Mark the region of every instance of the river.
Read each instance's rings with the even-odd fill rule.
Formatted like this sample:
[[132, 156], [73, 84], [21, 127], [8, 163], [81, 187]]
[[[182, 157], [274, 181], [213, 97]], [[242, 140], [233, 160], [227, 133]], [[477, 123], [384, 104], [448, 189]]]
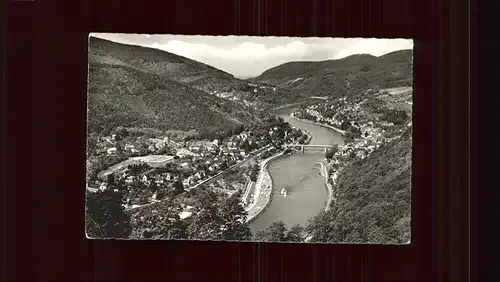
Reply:
[[[297, 224], [305, 226], [308, 220], [314, 216], [324, 208], [328, 197], [328, 192], [325, 186], [324, 179], [321, 175], [318, 162], [324, 158], [324, 153], [323, 149], [318, 149], [306, 148], [304, 154], [297, 152], [290, 156], [278, 159], [269, 164], [268, 169], [271, 175], [273, 182], [273, 198], [268, 208], [256, 219], [249, 225], [254, 234], [259, 230], [265, 229], [272, 223], [279, 220], [283, 221], [286, 225], [289, 228]], [[277, 110], [274, 114], [281, 117], [295, 127], [308, 131], [312, 138], [310, 144], [318, 144], [322, 145], [335, 144], [343, 144], [343, 138], [341, 134], [331, 129], [316, 125], [299, 121], [288, 115], [296, 109], [293, 108]], [[287, 199], [283, 197], [280, 192], [285, 187], [288, 191]]]

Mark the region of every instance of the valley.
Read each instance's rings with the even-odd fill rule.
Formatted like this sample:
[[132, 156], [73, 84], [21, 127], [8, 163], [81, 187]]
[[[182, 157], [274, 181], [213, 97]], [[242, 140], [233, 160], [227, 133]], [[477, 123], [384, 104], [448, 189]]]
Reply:
[[[89, 44], [89, 69], [87, 159], [87, 210], [87, 218], [87, 231], [95, 230], [90, 236], [104, 236], [99, 230], [108, 230], [116, 236], [139, 239], [252, 240], [267, 241], [276, 237], [276, 225], [282, 232], [296, 235], [282, 237], [281, 241], [343, 242], [347, 241], [405, 243], [409, 240], [411, 160], [412, 74], [412, 50], [403, 50], [376, 57], [369, 55], [355, 55], [343, 59], [320, 62], [298, 62], [286, 63], [266, 71], [258, 77], [242, 80], [208, 65], [163, 51], [91, 38]], [[307, 148], [302, 154], [293, 144], [331, 144], [326, 151]], [[290, 190], [285, 198], [279, 193], [285, 187]], [[368, 231], [359, 229], [362, 223], [371, 227]], [[110, 218], [111, 210], [104, 211], [106, 206], [119, 216]], [[118, 234], [110, 226], [123, 226]], [[263, 167], [263, 161], [280, 155]], [[115, 204], [103, 204], [104, 198]]]

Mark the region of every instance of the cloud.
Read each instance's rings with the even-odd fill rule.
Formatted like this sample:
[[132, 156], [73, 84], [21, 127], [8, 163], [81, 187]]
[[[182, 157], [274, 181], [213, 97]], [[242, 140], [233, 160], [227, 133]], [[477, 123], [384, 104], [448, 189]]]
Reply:
[[293, 41], [285, 44], [274, 46], [269, 46], [265, 44], [246, 41], [239, 43], [235, 45], [219, 46], [201, 43], [192, 43], [176, 40], [172, 40], [164, 44], [156, 43], [151, 44], [150, 47], [163, 50], [214, 66], [239, 77], [245, 77], [256, 76], [269, 68], [294, 60], [301, 60], [312, 52], [322, 50], [321, 45], [314, 46], [300, 41]]
[[[411, 40], [401, 39], [339, 39], [317, 38], [313, 40], [294, 38], [287, 38], [289, 42], [283, 42], [279, 44], [273, 43], [269, 37], [267, 44], [249, 40], [233, 44], [209, 44], [213, 40], [225, 41], [224, 37], [212, 37], [204, 43], [195, 43], [178, 40], [171, 40], [165, 43], [154, 43], [149, 45], [150, 47], [160, 49], [217, 67], [238, 77], [249, 77], [256, 76], [268, 69], [287, 62], [304, 60], [311, 61], [316, 61], [332, 59], [338, 59], [355, 54], [366, 53], [377, 56], [390, 52], [403, 49], [410, 49], [414, 46]], [[278, 43], [282, 38], [277, 38]]]
[[165, 44], [152, 43], [150, 47], [156, 48], [190, 58], [196, 59], [212, 57], [224, 60], [230, 60], [247, 62], [248, 61], [262, 61], [270, 58], [283, 57], [287, 58], [291, 56], [295, 57], [300, 56], [306, 53], [308, 47], [304, 42], [296, 41], [285, 45], [268, 48], [266, 45], [247, 41], [234, 46], [222, 47], [216, 47], [212, 45], [197, 43], [191, 43], [173, 40]]
[[394, 51], [413, 48], [413, 41], [405, 39], [325, 38], [262, 37], [236, 36], [202, 36], [130, 34], [102, 34], [93, 35], [103, 38], [122, 43], [139, 45], [159, 49], [189, 58], [212, 66], [232, 74], [237, 77], [246, 78], [259, 75], [266, 70], [290, 61], [319, 61], [333, 59], [338, 59], [355, 54], [365, 53], [377, 56]]

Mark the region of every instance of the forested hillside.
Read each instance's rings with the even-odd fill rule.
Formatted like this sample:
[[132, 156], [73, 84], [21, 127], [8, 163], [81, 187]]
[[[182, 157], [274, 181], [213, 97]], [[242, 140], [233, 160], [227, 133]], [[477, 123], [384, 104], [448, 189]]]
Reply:
[[162, 130], [181, 130], [185, 131], [194, 130], [202, 132], [230, 130], [244, 122], [257, 122], [257, 118], [243, 106], [168, 79], [153, 73], [146, 72], [129, 66], [91, 62], [89, 66], [88, 109], [88, 132], [107, 133], [119, 126], [126, 127], [139, 127], [156, 128]]
[[192, 88], [245, 105], [252, 105], [256, 107], [264, 107], [270, 105], [284, 103], [291, 101], [302, 100], [302, 94], [294, 92], [289, 89], [284, 89], [270, 85], [250, 83], [246, 81], [238, 79], [225, 72], [205, 64], [171, 53], [156, 49], [139, 46], [122, 44], [113, 42], [98, 38], [90, 37], [89, 42], [89, 60], [90, 64], [103, 64], [109, 66], [125, 66], [148, 73], [155, 74], [163, 78], [181, 83]]
[[366, 54], [353, 55], [342, 59], [322, 61], [318, 62], [289, 62], [268, 70], [259, 76], [250, 80], [255, 82], [272, 84], [291, 91], [303, 93], [307, 96], [318, 96], [341, 97], [348, 95], [354, 95], [363, 90], [371, 88], [376, 89], [412, 85], [413, 63], [413, 50], [403, 50], [394, 52], [378, 57]]
[[365, 159], [359, 159], [349, 164], [339, 175], [336, 187], [338, 196], [328, 212], [323, 212], [314, 218], [307, 228], [313, 237], [312, 241], [319, 242], [346, 242], [395, 244], [410, 242], [410, 217], [411, 189], [412, 127], [410, 127], [400, 138], [382, 146]]

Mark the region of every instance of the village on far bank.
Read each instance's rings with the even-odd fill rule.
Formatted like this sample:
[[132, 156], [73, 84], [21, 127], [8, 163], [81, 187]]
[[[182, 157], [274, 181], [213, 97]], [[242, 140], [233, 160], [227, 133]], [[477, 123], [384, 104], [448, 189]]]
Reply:
[[326, 166], [327, 176], [327, 183], [332, 187], [336, 184], [336, 180], [343, 167], [348, 163], [356, 159], [364, 159], [381, 146], [400, 138], [406, 130], [411, 130], [412, 124], [412, 96], [413, 92], [412, 87], [399, 87], [378, 90], [368, 89], [361, 95], [353, 98], [343, 97], [339, 99], [330, 100], [324, 103], [304, 107], [293, 113], [293, 117], [333, 128], [344, 135], [344, 145], [337, 146], [326, 154], [325, 161], [321, 164]]

